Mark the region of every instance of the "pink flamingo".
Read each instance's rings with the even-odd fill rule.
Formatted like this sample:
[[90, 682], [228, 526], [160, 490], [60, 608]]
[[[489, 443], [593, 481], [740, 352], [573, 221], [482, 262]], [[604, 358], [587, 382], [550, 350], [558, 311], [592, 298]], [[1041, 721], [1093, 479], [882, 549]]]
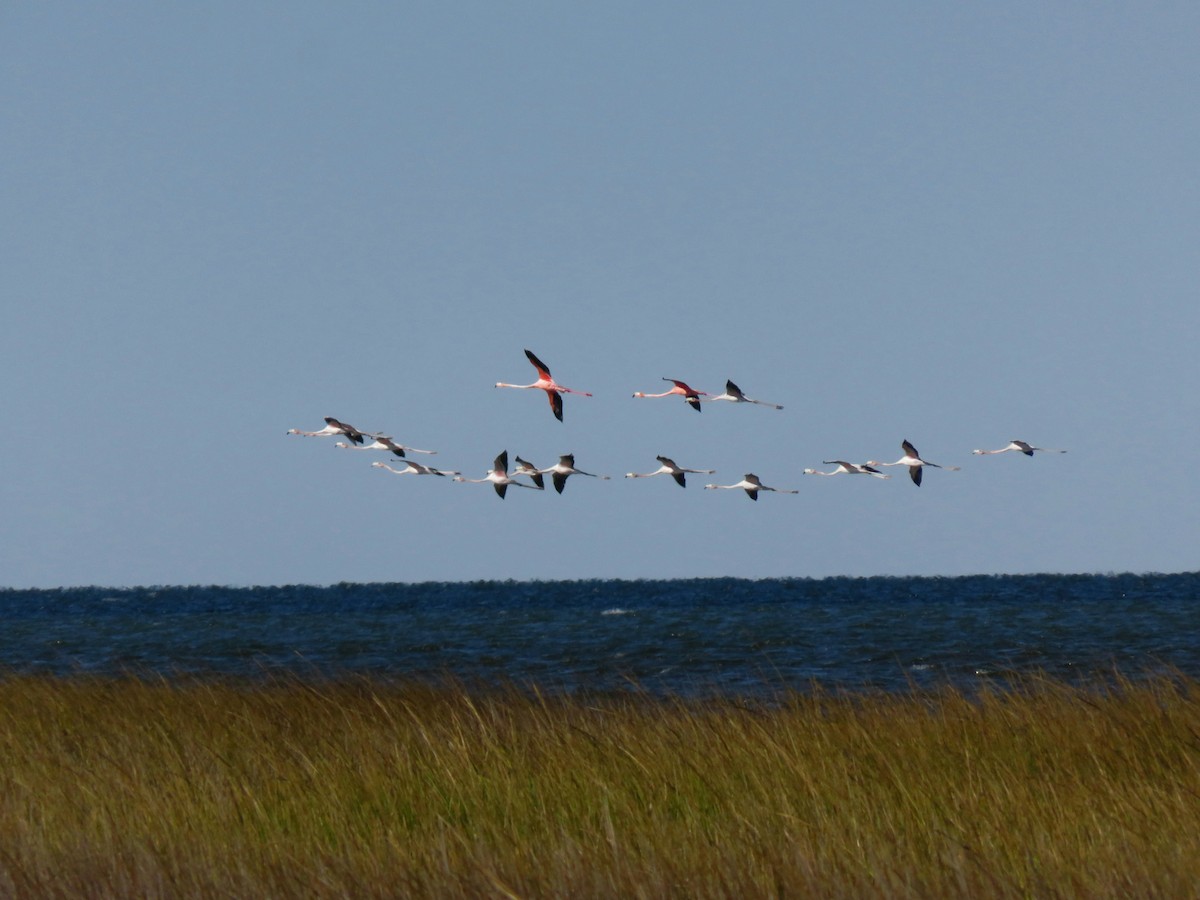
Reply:
[[1017, 440], [1013, 440], [1007, 446], [994, 450], [988, 450], [976, 449], [971, 452], [975, 455], [984, 455], [997, 454], [1010, 451], [1015, 451], [1031, 457], [1037, 452], [1067, 453], [1065, 450], [1035, 447], [1024, 441]]
[[657, 398], [675, 395], [682, 395], [688, 404], [697, 411], [701, 411], [701, 405], [700, 397], [708, 397], [707, 393], [695, 390], [682, 381], [665, 377], [661, 380], [673, 382], [674, 387], [662, 393], [650, 394], [642, 392], [635, 392], [632, 396], [636, 398]]
[[513, 480], [508, 474], [508, 455], [506, 450], [500, 453], [495, 459], [492, 468], [485, 473], [485, 477], [481, 479], [474, 479], [466, 478], [460, 475], [455, 476], [454, 481], [458, 482], [479, 483], [491, 483], [499, 496], [504, 499], [508, 485], [537, 490], [534, 486]]
[[494, 386], [498, 388], [539, 389], [546, 391], [552, 409], [555, 416], [559, 421], [563, 421], [562, 399], [560, 395], [566, 393], [578, 394], [590, 397], [591, 393], [570, 389], [558, 384], [552, 377], [549, 369], [530, 350], [524, 349], [525, 354], [538, 372], [538, 379], [530, 384], [521, 385], [499, 382]]
[[881, 466], [892, 466], [903, 465], [908, 467], [910, 477], [914, 484], [919, 487], [922, 482], [923, 467], [928, 466], [944, 469], [948, 471], [958, 471], [960, 467], [954, 466], [944, 466], [923, 460], [914, 446], [908, 440], [904, 440], [901, 445], [904, 455], [895, 462], [882, 462], [874, 460], [868, 460], [867, 465], [872, 467]]
[[778, 489], [764, 485], [754, 473], [747, 473], [742, 481], [729, 485], [723, 485], [709, 484], [705, 485], [705, 489], [744, 489], [751, 500], [757, 501], [759, 491], [767, 491], [791, 494], [798, 494], [799, 490], [792, 490]]
[[296, 434], [304, 436], [324, 436], [343, 435], [349, 438], [354, 444], [363, 444], [364, 436], [377, 437], [373, 434], [362, 432], [350, 425], [343, 423], [332, 417], [324, 417], [325, 427], [317, 431], [305, 431], [298, 429], [289, 429], [286, 434]]
[[625, 478], [647, 478], [667, 474], [671, 475], [679, 486], [686, 488], [686, 473], [699, 474], [714, 474], [716, 470], [698, 470], [679, 466], [671, 459], [660, 455], [655, 457], [661, 464], [660, 468], [650, 473], [626, 473]]

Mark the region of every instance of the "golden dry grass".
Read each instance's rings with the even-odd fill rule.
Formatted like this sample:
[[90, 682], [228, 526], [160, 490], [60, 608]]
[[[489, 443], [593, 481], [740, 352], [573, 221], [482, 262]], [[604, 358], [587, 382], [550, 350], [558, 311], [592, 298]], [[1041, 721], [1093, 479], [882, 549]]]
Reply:
[[1048, 897], [1196, 896], [1200, 891], [1200, 691], [1188, 679], [1152, 679], [1079, 689], [1040, 679], [969, 698], [957, 692], [890, 694], [781, 693], [770, 705], [722, 697], [703, 702], [642, 697], [547, 697], [528, 691], [350, 681], [335, 684], [289, 680], [255, 685], [183, 680], [8, 677], [0, 689], [0, 896], [600, 897], [869, 896]]

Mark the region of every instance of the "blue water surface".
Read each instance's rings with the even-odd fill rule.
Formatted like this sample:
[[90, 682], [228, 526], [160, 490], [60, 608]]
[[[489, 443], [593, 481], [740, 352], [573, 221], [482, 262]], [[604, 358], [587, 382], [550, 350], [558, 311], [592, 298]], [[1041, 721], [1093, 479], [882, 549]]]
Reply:
[[1200, 572], [1187, 574], [978, 576], [946, 578], [714, 579], [647, 581], [496, 582], [257, 587], [68, 588], [52, 590], [0, 590], [0, 669], [12, 673], [189, 676], [337, 678], [352, 675], [399, 679], [452, 677], [470, 683], [509, 682], [554, 691], [638, 689], [660, 694], [724, 693], [750, 695], [819, 686], [894, 690], [944, 683], [968, 687], [1016, 673], [1042, 672], [1071, 680], [1118, 672], [1134, 677], [1165, 671], [1200, 678]]

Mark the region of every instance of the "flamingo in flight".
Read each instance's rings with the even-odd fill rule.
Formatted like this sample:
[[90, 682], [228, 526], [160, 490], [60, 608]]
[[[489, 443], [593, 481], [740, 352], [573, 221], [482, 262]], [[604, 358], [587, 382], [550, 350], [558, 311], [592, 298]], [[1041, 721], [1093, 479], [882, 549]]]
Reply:
[[563, 454], [554, 466], [540, 470], [540, 474], [551, 474], [553, 486], [558, 493], [562, 493], [568, 477], [574, 474], [584, 475], [602, 480], [609, 480], [609, 476], [585, 472], [575, 468], [574, 454]]
[[544, 480], [542, 472], [535, 465], [519, 456], [515, 456], [515, 467], [512, 474], [515, 476], [522, 475], [528, 476], [539, 490], [544, 490]]
[[701, 405], [700, 397], [708, 397], [707, 393], [693, 389], [682, 381], [665, 377], [661, 380], [673, 382], [674, 387], [662, 393], [652, 394], [641, 392], [635, 392], [632, 396], [636, 398], [657, 398], [675, 395], [682, 395], [688, 404], [697, 411], [701, 411]]
[[525, 354], [537, 371], [539, 377], [534, 383], [522, 385], [497, 382], [495, 388], [540, 389], [546, 391], [551, 407], [555, 416], [559, 421], [563, 421], [563, 414], [561, 393], [567, 393], [578, 394], [590, 397], [591, 393], [570, 389], [558, 384], [552, 377], [549, 368], [543, 363], [530, 350], [524, 349]]
[[808, 475], [831, 476], [843, 474], [864, 474], [883, 479], [888, 479], [892, 476], [880, 472], [868, 464], [857, 464], [839, 460], [826, 460], [824, 464], [837, 465], [836, 469], [826, 472], [819, 471], [813, 468], [805, 468], [802, 473]]
[[759, 491], [767, 491], [791, 494], [798, 494], [799, 490], [778, 489], [764, 485], [754, 473], [747, 473], [742, 481], [729, 485], [706, 484], [704, 489], [744, 489], [752, 501], [757, 501]]
[[495, 459], [492, 468], [486, 472], [485, 477], [481, 479], [466, 478], [457, 474], [454, 479], [456, 482], [479, 483], [491, 483], [502, 500], [505, 496], [508, 485], [537, 490], [535, 486], [513, 480], [508, 474], [508, 457], [507, 450], [500, 453]]
[[289, 429], [287, 434], [296, 434], [304, 436], [321, 436], [344, 435], [352, 442], [356, 444], [362, 444], [365, 436], [376, 437], [376, 435], [362, 432], [350, 425], [343, 423], [332, 417], [324, 417], [325, 427], [317, 431], [305, 431], [298, 429]]
[[1066, 453], [1066, 450], [1036, 447], [1024, 441], [1018, 440], [1013, 440], [1007, 446], [994, 450], [988, 450], [976, 449], [971, 452], [975, 455], [984, 455], [997, 454], [1012, 451], [1019, 452], [1031, 457], [1037, 452]]
[[908, 467], [910, 477], [914, 484], [919, 487], [922, 481], [922, 473], [925, 466], [940, 468], [950, 471], [958, 471], [961, 467], [953, 466], [945, 466], [923, 460], [914, 446], [908, 440], [904, 440], [901, 445], [904, 456], [894, 462], [882, 462], [874, 460], [868, 460], [867, 465], [872, 467], [883, 466], [892, 466], [903, 465]]
[[747, 397], [736, 384], [727, 379], [725, 392], [721, 394], [709, 397], [705, 402], [720, 401], [729, 401], [737, 403], [749, 403], [767, 406], [779, 410], [785, 408], [781, 405]]
[[388, 451], [401, 458], [405, 457], [406, 452], [435, 455], [437, 451], [418, 449], [395, 443], [391, 437], [383, 435], [376, 435], [372, 444], [361, 446], [356, 446], [343, 442], [338, 442], [334, 445], [342, 449], [361, 450], [379, 450]]
[[672, 476], [676, 483], [681, 487], [686, 488], [686, 473], [699, 474], [714, 474], [716, 470], [702, 470], [680, 467], [671, 459], [660, 455], [655, 457], [661, 464], [660, 468], [650, 473], [626, 473], [625, 478], [645, 478], [668, 474]]
[[372, 467], [381, 468], [397, 475], [406, 475], [410, 474], [443, 476], [452, 475], [456, 476], [460, 474], [456, 471], [440, 470], [417, 463], [411, 460], [405, 459], [405, 468], [399, 469], [380, 461], [372, 462]]

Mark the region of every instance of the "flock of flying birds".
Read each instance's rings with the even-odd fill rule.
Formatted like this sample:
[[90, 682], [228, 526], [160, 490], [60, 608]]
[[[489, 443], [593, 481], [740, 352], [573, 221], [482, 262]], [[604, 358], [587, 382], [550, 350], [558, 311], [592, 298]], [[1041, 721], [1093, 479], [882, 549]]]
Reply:
[[[481, 479], [467, 478], [457, 471], [443, 470], [412, 461], [406, 454], [413, 453], [433, 455], [437, 452], [398, 444], [388, 435], [361, 431], [332, 417], [325, 417], [325, 427], [316, 431], [290, 430], [286, 433], [307, 436], [344, 436], [348, 442], [335, 442], [342, 449], [386, 451], [404, 462], [403, 469], [376, 460], [371, 466], [399, 475], [430, 475], [453, 478], [457, 482], [490, 483], [503, 500], [510, 485], [544, 491], [544, 476], [548, 474], [556, 491], [561, 494], [568, 478], [577, 474], [609, 481], [609, 477], [576, 469], [574, 454], [561, 455], [556, 465], [542, 469], [516, 455], [511, 473], [507, 450], [501, 452]], [[880, 471], [882, 467], [905, 466], [914, 485], [920, 487], [925, 466], [955, 472], [961, 467], [942, 465], [923, 459], [912, 443], [905, 439], [901, 445], [903, 455], [893, 463], [871, 460], [861, 464], [838, 460], [825, 460], [824, 464], [837, 466], [829, 472], [806, 467], [802, 474], [827, 476], [860, 474], [882, 479], [892, 477]], [[720, 401], [755, 404], [781, 410], [781, 405], [747, 397], [732, 381], [727, 381], [724, 393], [713, 395], [694, 389], [678, 379], [662, 378], [674, 386], [661, 393], [635, 392], [633, 398], [655, 398], [678, 396], [699, 413], [703, 402]], [[563, 420], [563, 394], [593, 395], [560, 385], [553, 378], [548, 367], [527, 348], [525, 354], [537, 371], [538, 379], [530, 384], [495, 383], [497, 388], [536, 389], [545, 391], [555, 418]], [[661, 455], [656, 457], [661, 467], [648, 473], [626, 473], [625, 478], [645, 478], [669, 474], [680, 487], [686, 487], [686, 474], [714, 474], [715, 470], [686, 468]], [[795, 494], [800, 491], [768, 487], [754, 473], [747, 473], [740, 481], [728, 485], [706, 484], [705, 489], [742, 489], [755, 502], [762, 491]], [[1068, 451], [1034, 446], [1022, 440], [1014, 440], [995, 450], [974, 449], [973, 455], [988, 455], [1009, 452], [1018, 452], [1031, 457], [1037, 452], [1064, 453]], [[528, 482], [515, 480], [520, 477], [529, 478]]]

